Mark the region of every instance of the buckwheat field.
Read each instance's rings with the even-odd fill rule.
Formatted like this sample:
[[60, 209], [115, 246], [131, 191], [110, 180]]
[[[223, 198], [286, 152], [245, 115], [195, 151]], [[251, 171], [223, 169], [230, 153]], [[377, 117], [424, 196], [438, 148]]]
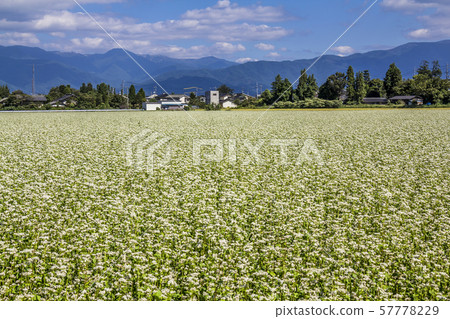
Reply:
[[[450, 300], [449, 110], [337, 110], [333, 111], [269, 111], [253, 126], [262, 113], [257, 111], [209, 112], [32, 113], [0, 114], [0, 300]], [[151, 143], [165, 138], [165, 144], [149, 158]], [[139, 147], [144, 147], [145, 160], [139, 160]], [[135, 159], [130, 164], [129, 149]]]

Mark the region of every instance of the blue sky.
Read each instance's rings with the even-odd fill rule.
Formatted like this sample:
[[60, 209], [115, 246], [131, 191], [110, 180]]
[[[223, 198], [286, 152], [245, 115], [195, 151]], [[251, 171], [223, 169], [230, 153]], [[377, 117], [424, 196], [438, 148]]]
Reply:
[[[372, 4], [374, 0], [224, 0], [155, 0], [151, 1], [135, 0], [77, 0], [122, 46], [131, 51], [142, 54], [158, 54], [179, 58], [197, 58], [205, 56], [214, 56], [240, 62], [255, 60], [288, 60], [317, 57], [366, 9]], [[103, 53], [117, 46], [80, 8], [73, 0], [3, 0], [0, 4], [0, 45], [19, 45], [36, 46], [48, 50], [88, 53]], [[379, 0], [375, 5], [332, 49], [329, 54], [346, 55], [378, 49], [391, 48], [411, 41], [435, 41], [450, 38], [450, 0]]]

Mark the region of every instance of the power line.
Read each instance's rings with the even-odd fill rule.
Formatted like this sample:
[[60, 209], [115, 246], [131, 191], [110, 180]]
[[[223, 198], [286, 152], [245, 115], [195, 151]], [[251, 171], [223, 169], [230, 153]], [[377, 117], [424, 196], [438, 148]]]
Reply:
[[[115, 43], [133, 62], [152, 80], [161, 90], [167, 94], [169, 98], [176, 102], [175, 100], [157, 80], [131, 55], [129, 51], [128, 51], [117, 41], [115, 37], [114, 37], [91, 15], [77, 0], [73, 0], [78, 6], [96, 25]], [[186, 113], [197, 125], [201, 126], [197, 121], [195, 118], [193, 118], [183, 107], [183, 109]]]
[[358, 21], [362, 19], [379, 0], [375, 0], [349, 27], [322, 53], [316, 60], [314, 60], [312, 64], [299, 76], [295, 82], [293, 82], [291, 86], [287, 89], [272, 103], [270, 107], [265, 110], [253, 123], [250, 127], [253, 127], [268, 111], [274, 107], [274, 106], [281, 98], [283, 96], [291, 89], [293, 88], [295, 84], [299, 81], [301, 77], [309, 71], [313, 66], [319, 62], [326, 53], [343, 37], [358, 23]]

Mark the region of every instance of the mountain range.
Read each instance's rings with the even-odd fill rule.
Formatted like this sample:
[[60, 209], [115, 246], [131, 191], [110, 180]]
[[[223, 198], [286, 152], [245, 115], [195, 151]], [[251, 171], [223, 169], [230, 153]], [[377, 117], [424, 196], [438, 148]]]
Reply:
[[[32, 66], [35, 66], [36, 93], [46, 93], [52, 87], [65, 84], [78, 88], [83, 82], [97, 84], [103, 82], [120, 89], [122, 82], [128, 87], [132, 83], [138, 87], [143, 87], [147, 93], [153, 92], [155, 87], [160, 94], [161, 90], [156, 84], [122, 49], [114, 49], [102, 54], [84, 54], [46, 51], [39, 48], [20, 46], [0, 47], [0, 85], [7, 84], [11, 90], [20, 89], [27, 93], [31, 93], [32, 81]], [[301, 69], [307, 68], [317, 59], [302, 59], [291, 61], [262, 61], [240, 64], [213, 57], [207, 57], [199, 59], [176, 59], [163, 56], [140, 55], [128, 52], [131, 56], [169, 92], [183, 93], [187, 87], [199, 87], [201, 92], [225, 84], [239, 92], [244, 92], [254, 95], [256, 91], [256, 82], [263, 89], [269, 88], [277, 73], [293, 82], [300, 76]], [[307, 73], [314, 74], [319, 83], [323, 83], [328, 76], [336, 72], [345, 72], [350, 64], [357, 71], [369, 70], [372, 77], [383, 78], [390, 64], [395, 62], [402, 72], [404, 78], [411, 78], [423, 60], [438, 60], [445, 71], [445, 67], [450, 61], [450, 40], [435, 42], [410, 43], [388, 50], [379, 50], [342, 57], [333, 55], [325, 55]]]

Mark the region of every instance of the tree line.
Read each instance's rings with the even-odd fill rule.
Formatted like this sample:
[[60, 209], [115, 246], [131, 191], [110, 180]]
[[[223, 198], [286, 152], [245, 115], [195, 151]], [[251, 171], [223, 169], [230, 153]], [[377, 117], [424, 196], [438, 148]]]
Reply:
[[[305, 70], [301, 70], [301, 75], [295, 88], [287, 78], [283, 80], [281, 76], [277, 75], [270, 90], [264, 91], [258, 101], [254, 101], [254, 105], [277, 105], [294, 107], [297, 105], [304, 106], [306, 100], [315, 99], [317, 103], [327, 105], [324, 101], [342, 101], [350, 105], [362, 104], [365, 97], [379, 97], [390, 98], [400, 95], [421, 96], [426, 104], [450, 104], [450, 81], [442, 78], [443, 73], [438, 61], [433, 61], [431, 67], [429, 61], [423, 61], [413, 78], [405, 80], [396, 64], [392, 63], [386, 73], [384, 79], [372, 78], [368, 70], [355, 72], [352, 66], [349, 66], [346, 73], [338, 72], [329, 76], [325, 82], [319, 87], [314, 75], [307, 75]], [[336, 102], [335, 107], [340, 105]]]
[[[69, 85], [62, 85], [51, 88], [46, 96], [46, 102], [44, 102], [44, 109], [49, 109], [59, 107], [50, 105], [53, 101], [58, 102], [58, 100], [63, 98], [65, 103], [64, 108], [71, 109], [108, 109], [131, 108], [142, 108], [142, 103], [146, 101], [146, 93], [142, 88], [136, 93], [135, 85], [131, 85], [128, 90], [128, 96], [121, 91], [116, 93], [116, 89], [104, 83], [101, 83], [95, 86], [91, 83], [83, 83], [79, 89], [75, 89]], [[0, 108], [9, 110], [32, 109], [36, 109], [41, 108], [42, 103], [34, 102], [32, 96], [26, 94], [20, 90], [10, 92], [8, 85], [0, 86], [0, 99], [6, 99], [1, 103]]]

